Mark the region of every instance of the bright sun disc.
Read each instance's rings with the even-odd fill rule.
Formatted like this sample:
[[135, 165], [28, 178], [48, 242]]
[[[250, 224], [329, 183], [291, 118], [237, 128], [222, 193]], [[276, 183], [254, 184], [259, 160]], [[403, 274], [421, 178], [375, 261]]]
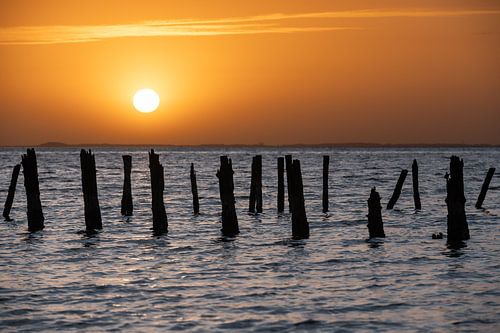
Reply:
[[136, 109], [141, 112], [146, 113], [153, 112], [158, 108], [160, 101], [159, 95], [155, 91], [151, 89], [139, 89], [134, 95], [133, 100], [133, 104]]

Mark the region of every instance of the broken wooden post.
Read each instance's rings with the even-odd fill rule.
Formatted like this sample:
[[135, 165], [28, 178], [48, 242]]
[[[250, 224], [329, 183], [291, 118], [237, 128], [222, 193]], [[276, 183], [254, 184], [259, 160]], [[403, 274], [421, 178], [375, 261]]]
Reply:
[[481, 209], [484, 200], [492, 178], [495, 172], [495, 168], [489, 168], [486, 177], [484, 181], [479, 195], [476, 203], [475, 206], [477, 209]]
[[406, 177], [409, 170], [403, 169], [401, 172], [395, 188], [392, 196], [387, 205], [387, 209], [393, 209], [393, 208], [397, 201], [401, 193], [401, 190]]
[[370, 196], [368, 200], [368, 220], [369, 238], [379, 237], [384, 239], [385, 235], [383, 225], [381, 210], [380, 197], [374, 186], [371, 190]]
[[282, 157], [278, 157], [278, 184], [277, 201], [277, 205], [278, 213], [282, 213], [284, 210], [284, 158]]
[[330, 156], [327, 155], [323, 156], [323, 188], [322, 197], [323, 213], [324, 213], [328, 212], [329, 208], [328, 187], [329, 165], [329, 157]]
[[155, 153], [153, 149], [149, 153], [149, 164], [151, 180], [152, 203], [153, 225], [153, 233], [156, 235], [160, 235], [168, 232], [168, 220], [165, 208], [163, 195], [164, 193], [164, 170], [163, 166], [159, 163], [159, 155]]
[[18, 164], [14, 166], [13, 170], [10, 184], [3, 212], [3, 216], [5, 219], [5, 221], [13, 221], [10, 217], [10, 213], [13, 202], [16, 189], [17, 181], [21, 165], [19, 164]]
[[451, 156], [450, 161], [450, 174], [447, 173], [445, 177], [446, 179], [447, 196], [445, 201], [448, 209], [447, 224], [448, 242], [451, 243], [469, 239], [470, 237], [465, 211], [465, 203], [466, 201], [464, 193], [463, 170], [463, 160], [456, 156]]
[[44, 217], [40, 197], [37, 162], [35, 150], [33, 149], [27, 149], [27, 154], [23, 154], [21, 164], [23, 168], [24, 182], [27, 199], [27, 207], [28, 229], [31, 232], [42, 230], [44, 227]]
[[131, 176], [132, 160], [132, 156], [128, 155], [123, 155], [122, 157], [124, 165], [124, 176], [123, 191], [121, 203], [121, 212], [122, 216], [133, 216], [133, 203], [131, 187]]
[[221, 218], [222, 222], [222, 227], [221, 231], [224, 236], [232, 237], [239, 234], [239, 229], [235, 206], [234, 188], [232, 162], [227, 156], [221, 156], [220, 159], [221, 165], [216, 174], [219, 180], [219, 186], [222, 209], [222, 214]]
[[291, 181], [289, 185], [291, 185], [292, 197], [291, 203], [292, 207], [292, 239], [305, 239], [309, 238], [309, 225], [306, 214], [303, 190], [303, 184], [301, 172], [300, 161], [298, 160], [293, 160], [291, 167]]
[[412, 177], [413, 193], [415, 209], [417, 210], [421, 210], [421, 204], [419, 191], [418, 170], [418, 165], [416, 159], [414, 159], [412, 165]]
[[193, 213], [196, 215], [200, 214], [199, 213], [199, 201], [197, 185], [196, 175], [193, 162], [192, 164], [191, 162], [190, 173], [191, 187], [193, 199]]
[[249, 212], [253, 213], [257, 210], [257, 213], [262, 213], [262, 155], [257, 155], [252, 158], [251, 175], [251, 181], [249, 201]]
[[291, 176], [292, 170], [291, 172], [292, 162], [292, 155], [285, 155], [285, 164], [287, 183], [287, 191], [289, 207], [289, 212], [292, 212], [292, 204], [291, 202], [292, 198], [292, 194], [290, 186], [291, 180]]
[[90, 149], [88, 151], [82, 149], [80, 153], [82, 188], [84, 200], [84, 210], [86, 229], [87, 232], [93, 232], [102, 229], [102, 221], [98, 197], [96, 177], [95, 157], [92, 153]]

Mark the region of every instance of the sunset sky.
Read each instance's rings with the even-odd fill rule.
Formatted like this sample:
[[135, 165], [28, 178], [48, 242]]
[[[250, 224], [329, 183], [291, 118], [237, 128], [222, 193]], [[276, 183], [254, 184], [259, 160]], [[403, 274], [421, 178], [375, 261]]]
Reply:
[[[370, 142], [377, 143], [468, 143], [500, 144], [500, 2], [496, 0], [317, 1], [307, 0], [226, 1], [96, 0], [75, 1], [61, 0], [1, 0], [0, 5], [0, 108], [1, 116], [0, 145], [34, 145], [49, 141], [59, 141], [67, 143], [170, 144], [262, 143], [269, 144]], [[157, 90], [161, 99], [159, 110], [146, 114], [136, 111], [131, 103], [134, 92], [145, 87]]]

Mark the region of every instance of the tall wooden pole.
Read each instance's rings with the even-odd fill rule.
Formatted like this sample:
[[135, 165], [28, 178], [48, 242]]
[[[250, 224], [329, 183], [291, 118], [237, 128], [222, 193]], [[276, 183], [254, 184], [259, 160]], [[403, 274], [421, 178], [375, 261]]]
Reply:
[[164, 193], [164, 170], [163, 166], [159, 163], [159, 155], [155, 153], [153, 149], [149, 153], [149, 164], [151, 179], [152, 203], [153, 225], [153, 233], [156, 235], [160, 235], [168, 232], [168, 220], [165, 208], [163, 195]]
[[292, 202], [292, 239], [305, 239], [309, 238], [309, 225], [306, 214], [303, 190], [303, 184], [300, 164], [300, 160], [293, 160], [291, 168], [291, 189], [293, 194], [291, 204]]
[[406, 177], [409, 170], [403, 169], [401, 172], [392, 196], [387, 205], [387, 209], [393, 209], [393, 208], [397, 201], [401, 193], [401, 190]]
[[493, 176], [495, 172], [495, 168], [490, 168], [488, 171], [484, 181], [479, 195], [476, 203], [475, 206], [477, 209], [481, 209], [482, 207], [483, 202], [486, 196], [487, 190], [488, 192], [489, 185]]
[[98, 197], [96, 177], [96, 172], [95, 157], [89, 149], [88, 153], [86, 150], [82, 149], [80, 153], [82, 188], [84, 200], [84, 206], [86, 229], [87, 232], [91, 232], [102, 229], [102, 221]]
[[124, 165], [124, 177], [123, 190], [121, 204], [121, 212], [122, 216], [133, 216], [133, 203], [131, 185], [131, 176], [132, 160], [132, 156], [128, 155], [123, 155], [122, 157]]
[[6, 221], [13, 221], [10, 217], [10, 213], [13, 202], [16, 189], [17, 181], [20, 170], [21, 165], [19, 164], [18, 164], [14, 166], [13, 170], [10, 184], [3, 212], [3, 217], [4, 217]]
[[418, 169], [417, 159], [414, 159], [412, 165], [412, 177], [413, 193], [415, 209], [417, 210], [421, 210], [421, 204], [419, 190]]
[[221, 218], [222, 222], [222, 227], [221, 231], [224, 236], [231, 237], [235, 236], [239, 233], [239, 229], [235, 206], [234, 187], [232, 161], [226, 156], [221, 156], [220, 159], [221, 164], [220, 168], [217, 172], [217, 176], [219, 180], [219, 186], [222, 209], [222, 214]]
[[196, 215], [200, 214], [199, 213], [199, 201], [197, 185], [196, 173], [194, 168], [194, 164], [192, 163], [191, 162], [190, 173], [191, 187], [193, 199], [193, 213]]
[[369, 237], [372, 238], [377, 237], [384, 238], [385, 236], [381, 212], [380, 196], [377, 192], [375, 186], [371, 190], [370, 196], [368, 200], [368, 221]]
[[289, 212], [292, 212], [292, 198], [293, 192], [292, 194], [291, 188], [292, 160], [292, 155], [285, 155], [285, 167], [286, 171], [287, 187], [287, 191], [289, 208]]
[[42, 230], [44, 227], [44, 217], [40, 197], [40, 196], [37, 161], [35, 150], [33, 149], [27, 149], [27, 153], [23, 155], [21, 164], [23, 168], [24, 182], [27, 199], [27, 207], [28, 229], [31, 232]]
[[465, 212], [465, 203], [466, 201], [464, 193], [463, 168], [463, 160], [456, 156], [451, 156], [450, 161], [450, 174], [447, 173], [445, 177], [446, 179], [447, 196], [445, 201], [448, 209], [447, 224], [448, 242], [450, 243], [459, 242], [470, 238], [469, 230]]
[[277, 207], [278, 213], [282, 213], [284, 210], [284, 158], [282, 157], [278, 157], [278, 184], [277, 203]]
[[329, 184], [328, 180], [329, 172], [329, 156], [325, 155], [327, 156], [323, 156], [323, 186], [322, 199], [323, 213], [324, 213], [328, 212], [329, 208], [329, 200], [328, 195], [329, 197], [328, 190]]

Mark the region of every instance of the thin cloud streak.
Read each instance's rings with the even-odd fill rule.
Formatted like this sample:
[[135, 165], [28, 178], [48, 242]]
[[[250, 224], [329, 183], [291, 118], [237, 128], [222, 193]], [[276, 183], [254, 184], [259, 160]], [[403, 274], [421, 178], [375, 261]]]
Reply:
[[94, 42], [108, 39], [134, 37], [206, 36], [242, 35], [261, 34], [282, 34], [362, 29], [358, 27], [345, 26], [311, 25], [307, 27], [306, 22], [298, 24], [298, 20], [339, 19], [411, 18], [458, 17], [481, 15], [500, 15], [500, 10], [463, 10], [447, 11], [413, 10], [402, 11], [398, 10], [360, 10], [356, 11], [318, 12], [312, 13], [280, 14], [282, 13], [255, 16], [202, 20], [189, 19], [179, 20], [151, 21], [134, 24], [104, 25], [77, 25], [73, 26], [65, 25], [8, 27], [0, 28], [0, 45], [21, 45], [75, 43]]

